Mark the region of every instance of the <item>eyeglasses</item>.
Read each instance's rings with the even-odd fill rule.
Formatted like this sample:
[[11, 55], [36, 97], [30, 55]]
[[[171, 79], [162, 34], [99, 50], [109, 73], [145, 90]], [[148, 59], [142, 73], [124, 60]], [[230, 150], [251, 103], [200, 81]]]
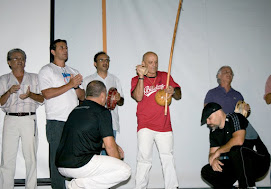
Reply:
[[223, 71], [220, 73], [225, 74], [229, 74], [233, 76], [233, 73], [230, 71]]
[[25, 61], [25, 59], [21, 57], [14, 57], [16, 58], [11, 58], [12, 61]]
[[98, 62], [104, 62], [109, 63], [110, 61], [110, 59], [98, 59]]

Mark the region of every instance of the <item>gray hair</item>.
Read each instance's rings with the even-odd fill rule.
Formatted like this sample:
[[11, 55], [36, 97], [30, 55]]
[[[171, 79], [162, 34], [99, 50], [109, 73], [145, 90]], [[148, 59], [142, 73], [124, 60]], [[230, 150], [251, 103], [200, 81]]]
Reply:
[[222, 66], [218, 71], [216, 75], [217, 81], [217, 82], [220, 86], [221, 82], [221, 81], [218, 77], [219, 74], [220, 76], [222, 69], [226, 68], [230, 68], [231, 72], [232, 72], [232, 76], [234, 76], [234, 74], [232, 68], [229, 66]]
[[87, 86], [86, 90], [86, 94], [87, 98], [89, 96], [94, 97], [98, 97], [100, 96], [102, 92], [106, 93], [106, 88], [103, 82], [96, 80], [94, 80], [90, 82]]
[[21, 53], [24, 57], [24, 60], [26, 60], [26, 55], [24, 51], [18, 48], [15, 48], [11, 50], [7, 53], [7, 61], [10, 61], [11, 59], [12, 54], [17, 52]]

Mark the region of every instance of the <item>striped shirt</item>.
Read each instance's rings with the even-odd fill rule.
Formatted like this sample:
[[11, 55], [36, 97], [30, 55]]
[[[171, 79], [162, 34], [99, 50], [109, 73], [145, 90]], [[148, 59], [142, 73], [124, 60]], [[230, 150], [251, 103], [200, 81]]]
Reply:
[[38, 81], [38, 76], [37, 74], [24, 72], [24, 76], [22, 81], [21, 84], [19, 84], [18, 80], [17, 79], [13, 74], [12, 72], [9, 73], [1, 76], [0, 79], [0, 96], [1, 96], [7, 92], [13, 85], [20, 85], [21, 86], [19, 90], [15, 93], [11, 94], [6, 103], [1, 106], [0, 106], [4, 113], [5, 112], [9, 113], [28, 112], [36, 112], [36, 110], [40, 104], [40, 103], [35, 101], [30, 98], [27, 98], [23, 100], [18, 97], [22, 94], [25, 94], [28, 88], [29, 85], [30, 87], [30, 91], [33, 93], [40, 94], [40, 91]]

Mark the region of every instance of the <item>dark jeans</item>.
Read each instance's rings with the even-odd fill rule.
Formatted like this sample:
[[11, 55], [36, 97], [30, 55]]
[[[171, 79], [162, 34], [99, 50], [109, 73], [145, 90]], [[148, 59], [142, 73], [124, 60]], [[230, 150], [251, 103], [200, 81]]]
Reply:
[[222, 167], [223, 171], [221, 172], [213, 171], [212, 167], [208, 164], [203, 167], [201, 171], [201, 175], [204, 180], [214, 188], [225, 189], [231, 189], [234, 183], [238, 180], [240, 188], [245, 188], [255, 186], [256, 180], [262, 177], [266, 174], [269, 169], [270, 163], [270, 156], [268, 153], [264, 154], [260, 154], [248, 148], [244, 147], [235, 147], [228, 153], [229, 159], [224, 160], [220, 160], [225, 164]]
[[50, 169], [51, 187], [54, 189], [65, 189], [65, 178], [59, 173], [55, 163], [56, 152], [61, 138], [65, 122], [61, 121], [53, 120], [47, 120], [46, 129], [47, 140], [49, 144], [49, 163]]

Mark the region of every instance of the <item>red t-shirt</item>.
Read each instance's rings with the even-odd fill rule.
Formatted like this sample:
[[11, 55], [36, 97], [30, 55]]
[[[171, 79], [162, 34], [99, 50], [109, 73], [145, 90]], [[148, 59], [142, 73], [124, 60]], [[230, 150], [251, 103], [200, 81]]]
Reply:
[[[168, 73], [164, 72], [157, 71], [157, 76], [154, 78], [149, 78], [145, 76], [144, 77], [144, 95], [142, 101], [138, 102], [137, 109], [137, 114], [136, 112], [138, 125], [137, 131], [138, 131], [143, 128], [147, 128], [152, 130], [155, 131], [163, 132], [172, 131], [169, 108], [168, 106], [167, 115], [164, 115], [164, 106], [161, 106], [157, 104], [155, 100], [155, 96], [156, 92], [160, 90], [165, 88], [167, 79], [167, 74]], [[131, 96], [137, 84], [138, 80], [138, 76], [132, 78], [131, 85]], [[180, 86], [175, 82], [174, 81], [172, 77], [170, 75], [170, 78], [169, 85], [175, 88]]]

